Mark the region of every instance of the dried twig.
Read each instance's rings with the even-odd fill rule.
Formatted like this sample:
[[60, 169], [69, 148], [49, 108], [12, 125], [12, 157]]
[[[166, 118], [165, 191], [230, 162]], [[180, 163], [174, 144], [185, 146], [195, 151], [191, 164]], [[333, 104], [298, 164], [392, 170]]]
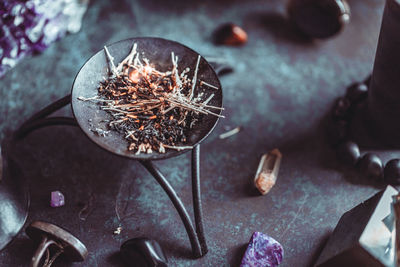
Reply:
[[114, 62], [114, 59], [110, 54], [106, 46], [104, 46], [104, 48], [108, 62], [109, 63], [110, 71], [113, 75], [113, 76], [117, 76], [117, 70], [115, 66], [113, 60]]
[[241, 128], [242, 127], [237, 127], [233, 129], [224, 133], [219, 135], [220, 140], [221, 139], [225, 139], [230, 137], [240, 132]]

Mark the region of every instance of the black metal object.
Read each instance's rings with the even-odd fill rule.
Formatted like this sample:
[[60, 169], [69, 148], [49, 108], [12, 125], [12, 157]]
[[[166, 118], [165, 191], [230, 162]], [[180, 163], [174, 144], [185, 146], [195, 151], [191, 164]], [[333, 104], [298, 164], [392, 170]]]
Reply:
[[[104, 149], [112, 153], [129, 158], [139, 160], [144, 167], [151, 173], [167, 194], [177, 210], [190, 240], [194, 257], [200, 257], [206, 254], [208, 250], [202, 222], [202, 212], [200, 182], [200, 142], [206, 138], [214, 128], [218, 120], [217, 116], [208, 116], [203, 119], [201, 124], [195, 125], [187, 135], [188, 142], [186, 146], [192, 146], [192, 175], [193, 203], [195, 223], [194, 227], [189, 215], [177, 194], [163, 174], [153, 165], [152, 160], [164, 159], [176, 156], [188, 151], [167, 150], [164, 154], [154, 152], [150, 154], [136, 154], [128, 151], [127, 144], [119, 133], [112, 131], [106, 136], [98, 136], [93, 129], [93, 125], [107, 129], [105, 122], [109, 115], [94, 103], [78, 100], [79, 97], [91, 98], [97, 95], [97, 86], [107, 74], [107, 59], [102, 49], [89, 59], [78, 73], [73, 85], [71, 94], [51, 104], [34, 115], [24, 123], [16, 133], [20, 139], [36, 129], [53, 125], [64, 125], [79, 126], [90, 139]], [[171, 52], [175, 53], [179, 58], [180, 71], [189, 66], [193, 66], [192, 73], [198, 57], [198, 53], [178, 43], [158, 38], [133, 38], [115, 43], [107, 47], [114, 59], [116, 64], [126, 57], [135, 42], [138, 46], [138, 50], [144, 53], [149, 60], [156, 63], [157, 68], [162, 69], [170, 65]], [[216, 72], [203, 57], [199, 64], [198, 78], [221, 88]], [[46, 117], [70, 103], [72, 104], [74, 118], [58, 117]], [[214, 97], [209, 103], [215, 106], [222, 107], [222, 89], [213, 91]], [[201, 91], [207, 95], [212, 94], [206, 91]], [[195, 94], [201, 90], [205, 90], [196, 88]]]
[[[185, 151], [169, 150], [165, 153], [152, 153], [150, 154], [142, 153], [138, 155], [127, 150], [128, 143], [121, 136], [118, 132], [112, 131], [106, 136], [99, 136], [94, 130], [94, 126], [107, 131], [108, 127], [106, 120], [111, 117], [106, 111], [100, 110], [97, 104], [91, 102], [79, 100], [80, 97], [89, 98], [97, 96], [97, 92], [98, 86], [108, 74], [108, 63], [104, 50], [100, 50], [91, 57], [78, 72], [72, 87], [72, 109], [75, 117], [80, 127], [89, 138], [98, 145], [106, 150], [118, 155], [133, 159], [142, 160], [151, 160], [166, 159], [186, 152]], [[107, 48], [114, 59], [116, 65], [124, 59], [130, 52], [133, 44], [136, 43], [138, 51], [143, 52], [145, 56], [150, 62], [154, 63], [157, 69], [163, 71], [171, 68], [171, 51], [179, 57], [178, 66], [180, 72], [189, 66], [191, 69], [187, 76], [193, 75], [198, 56], [199, 54], [187, 47], [179, 43], [159, 38], [132, 38], [108, 45]], [[213, 129], [218, 121], [218, 117], [214, 116], [206, 116], [201, 122], [193, 126], [187, 134], [187, 141], [184, 146], [194, 146], [206, 138]], [[200, 61], [198, 73], [198, 79], [214, 85], [221, 89], [221, 86], [217, 74], [203, 57]], [[205, 92], [205, 98], [213, 93], [214, 97], [208, 104], [219, 107], [222, 107], [222, 89], [217, 90], [213, 89], [207, 90], [196, 87], [194, 94], [196, 95], [201, 92]]]
[[159, 243], [155, 240], [149, 239], [145, 237], [139, 237], [137, 238], [133, 238], [126, 241], [122, 244], [120, 249], [120, 253], [126, 265], [132, 267], [136, 266], [141, 267], [167, 267], [167, 258], [162, 248]]
[[391, 209], [392, 197], [399, 194], [393, 187], [389, 186], [386, 189], [381, 191], [344, 214], [341, 218], [323, 250], [315, 266], [320, 267], [349, 266], [382, 266], [393, 267], [397, 266], [397, 260], [395, 246], [396, 236], [392, 233], [396, 231], [394, 227], [395, 221], [393, 211]]
[[200, 146], [198, 145], [193, 148], [192, 154], [192, 194], [193, 198], [194, 214], [196, 226], [196, 232], [197, 232], [201, 248], [202, 254], [206, 254], [208, 251], [204, 233], [202, 215], [201, 193], [200, 178]]
[[314, 38], [322, 39], [334, 36], [343, 30], [344, 26], [350, 22], [350, 9], [346, 0], [290, 0], [288, 6], [288, 14], [291, 21], [298, 29], [300, 31], [309, 37]]
[[400, 29], [400, 3], [396, 0], [387, 0], [383, 16], [372, 76], [371, 78], [368, 99], [368, 115], [373, 124], [373, 130], [387, 144], [398, 147], [400, 146], [400, 124], [397, 123], [400, 115], [400, 92], [399, 88], [400, 80], [400, 69], [398, 66], [400, 59], [400, 53], [399, 48], [400, 36], [397, 34]]
[[[145, 161], [141, 161], [142, 165], [149, 171], [161, 186], [167, 194], [178, 212], [185, 227], [190, 240], [193, 253], [194, 257], [200, 257], [206, 254], [207, 250], [202, 251], [202, 247], [206, 247], [204, 233], [200, 231], [201, 235], [198, 235], [200, 228], [196, 227], [196, 231], [184, 206], [177, 194], [167, 180], [159, 170], [155, 167], [151, 161], [147, 160]], [[201, 200], [200, 195], [193, 195], [193, 198], [196, 199], [193, 204], [194, 206], [194, 210], [201, 210]], [[199, 183], [192, 183], [193, 191], [200, 191], [200, 187]], [[196, 225], [202, 225], [202, 216], [195, 217]], [[201, 238], [203, 240], [203, 244], [199, 243]], [[199, 164], [199, 162], [194, 164]], [[194, 188], [197, 186], [199, 188]]]
[[[38, 247], [32, 258], [30, 266], [33, 267], [38, 267], [43, 258], [45, 253], [47, 254], [44, 266], [50, 266], [59, 255], [64, 254], [72, 261], [84, 261], [88, 254], [88, 251], [85, 245], [77, 238], [67, 231], [53, 224], [40, 221], [34, 221], [27, 227], [26, 232], [29, 237], [39, 243]], [[51, 246], [55, 250], [53, 255], [50, 259], [50, 250]]]

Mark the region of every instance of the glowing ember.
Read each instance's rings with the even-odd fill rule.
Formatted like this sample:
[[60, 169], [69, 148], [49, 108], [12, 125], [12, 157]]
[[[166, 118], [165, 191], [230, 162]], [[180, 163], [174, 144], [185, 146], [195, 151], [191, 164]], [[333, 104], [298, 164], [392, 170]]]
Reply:
[[138, 83], [140, 80], [139, 72], [135, 69], [131, 71], [130, 71], [129, 75], [129, 79], [134, 83]]

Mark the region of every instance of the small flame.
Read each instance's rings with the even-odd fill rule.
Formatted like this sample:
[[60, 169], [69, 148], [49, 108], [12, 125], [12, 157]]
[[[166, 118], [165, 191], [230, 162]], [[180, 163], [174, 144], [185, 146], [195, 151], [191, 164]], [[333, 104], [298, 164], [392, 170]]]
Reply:
[[146, 65], [144, 68], [145, 75], [146, 74], [148, 75], [152, 73], [153, 69], [150, 65]]
[[129, 79], [134, 83], [138, 83], [140, 80], [140, 76], [138, 70], [135, 69], [133, 70], [129, 73]]

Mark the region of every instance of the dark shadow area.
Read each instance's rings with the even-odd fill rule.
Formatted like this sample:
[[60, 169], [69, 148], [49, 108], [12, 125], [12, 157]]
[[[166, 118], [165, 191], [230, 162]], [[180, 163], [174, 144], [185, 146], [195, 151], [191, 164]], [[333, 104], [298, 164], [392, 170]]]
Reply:
[[16, 262], [20, 263], [22, 262], [25, 264], [22, 266], [27, 266], [27, 263], [30, 262], [32, 256], [36, 248], [36, 246], [33, 241], [32, 241], [28, 238], [25, 236], [23, 237], [17, 238], [12, 241], [5, 249], [6, 250], [13, 255], [18, 255], [18, 261], [15, 261], [15, 259], [9, 261], [10, 263], [14, 262], [14, 266], [19, 266]]
[[247, 244], [243, 244], [245, 245], [240, 245], [232, 249], [232, 252], [233, 256], [230, 261], [230, 265], [233, 266], [239, 266], [243, 257], [244, 254], [247, 248]]
[[[160, 234], [162, 233], [156, 234], [152, 234], [154, 240], [157, 240], [167, 256], [168, 258], [168, 255], [172, 255], [177, 258], [187, 259], [191, 259], [195, 260], [195, 259], [192, 253], [189, 240], [185, 232], [185, 240], [183, 240], [183, 244], [179, 242], [179, 240], [175, 238], [171, 239], [172, 240], [166, 239], [160, 239]], [[182, 223], [182, 227], [181, 231], [185, 231]]]
[[245, 18], [245, 26], [249, 25], [248, 28], [252, 28], [253, 25], [263, 28], [271, 33], [274, 37], [283, 41], [291, 42], [297, 44], [305, 46], [313, 46], [313, 40], [305, 35], [293, 25], [289, 19], [282, 14], [277, 12], [259, 12], [257, 13], [252, 13], [248, 14]]
[[112, 14], [119, 13], [119, 14], [123, 14], [130, 10], [131, 8], [130, 1], [124, 0], [116, 0], [109, 2], [110, 1], [105, 2], [105, 4], [100, 11], [100, 12], [97, 19], [99, 23], [100, 22], [104, 21], [102, 20], [107, 20], [111, 19]]
[[350, 125], [350, 138], [360, 145], [360, 149], [364, 149], [382, 151], [390, 149], [394, 149], [397, 147], [386, 143], [388, 142], [382, 134], [380, 134], [380, 130], [375, 128], [370, 118], [368, 108], [365, 100], [361, 105], [358, 105]]
[[107, 261], [114, 266], [122, 267], [126, 266], [122, 260], [122, 258], [120, 252], [118, 251], [113, 253], [107, 257]]
[[313, 267], [317, 262], [319, 257], [327, 243], [330, 237], [331, 233], [332, 232], [327, 232], [326, 234], [321, 237], [320, 238], [319, 245], [318, 243], [317, 247], [314, 252], [310, 252], [312, 253], [310, 262], [308, 266], [311, 267]]
[[249, 184], [248, 182], [247, 186], [243, 187], [244, 195], [250, 196], [252, 197], [256, 197], [261, 195], [261, 194], [255, 186], [254, 183], [254, 177], [250, 177], [248, 178]]

